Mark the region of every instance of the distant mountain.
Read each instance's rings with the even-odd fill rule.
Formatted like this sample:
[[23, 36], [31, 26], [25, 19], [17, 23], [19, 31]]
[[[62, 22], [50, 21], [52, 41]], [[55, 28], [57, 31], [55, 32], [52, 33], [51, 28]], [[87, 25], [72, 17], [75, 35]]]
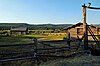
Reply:
[[94, 24], [99, 27], [100, 27], [100, 24]]
[[52, 30], [58, 29], [62, 29], [68, 26], [73, 25], [71, 24], [55, 24], [57, 25], [53, 24], [41, 24], [37, 25], [33, 24], [19, 23], [0, 23], [0, 29], [7, 29], [21, 27], [28, 27], [29, 29], [38, 30], [45, 30], [54, 29]]

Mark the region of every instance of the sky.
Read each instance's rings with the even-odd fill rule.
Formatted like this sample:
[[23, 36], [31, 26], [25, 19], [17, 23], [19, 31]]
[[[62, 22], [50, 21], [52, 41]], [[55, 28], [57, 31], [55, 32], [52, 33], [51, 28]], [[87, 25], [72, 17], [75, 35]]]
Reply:
[[[90, 1], [91, 5], [91, 6], [96, 7], [100, 7], [100, 0], [0, 0], [0, 23], [21, 23], [36, 24], [75, 24], [82, 21], [82, 5], [84, 2], [87, 6]], [[100, 24], [100, 10], [93, 10], [87, 9], [87, 23], [92, 24]]]

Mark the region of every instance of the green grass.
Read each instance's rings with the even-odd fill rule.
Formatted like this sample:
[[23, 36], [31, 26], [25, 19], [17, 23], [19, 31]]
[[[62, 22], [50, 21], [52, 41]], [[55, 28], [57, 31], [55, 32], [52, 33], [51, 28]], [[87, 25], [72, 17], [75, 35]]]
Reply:
[[46, 37], [44, 35], [36, 34], [32, 34], [28, 35], [23, 35], [23, 37], [31, 38], [35, 37], [36, 38], [41, 38]]
[[[50, 60], [47, 62], [43, 62], [38, 66], [91, 66], [93, 61], [95, 61], [99, 62], [100, 61], [100, 57], [86, 56], [78, 56], [80, 57], [76, 56], [78, 57], [74, 57], [67, 59], [69, 58], [59, 59], [54, 60]], [[34, 37], [39, 38], [54, 39], [63, 38], [63, 36], [47, 36], [35, 34], [33, 35], [28, 35], [13, 37], [0, 37], [0, 44], [18, 44], [29, 43], [33, 40], [29, 39], [30, 37], [33, 38]], [[6, 65], [9, 66], [34, 66], [34, 61], [32, 60], [20, 60], [18, 61], [12, 61], [13, 64]], [[20, 52], [28, 50], [32, 50], [32, 47], [28, 46], [30, 47], [26, 46], [24, 47], [8, 47], [0, 48], [0, 50], [7, 51], [7, 52], [10, 51], [11, 52], [12, 51], [16, 52]], [[0, 65], [0, 66], [4, 66], [2, 65]], [[41, 47], [43, 46], [38, 46]]]
[[25, 43], [23, 44], [28, 43], [32, 42], [32, 40], [28, 38], [16, 37], [0, 37], [0, 44], [22, 44]]
[[64, 40], [62, 39], [66, 36], [60, 36], [52, 35], [50, 36], [46, 36], [46, 40]]
[[64, 40], [62, 39], [66, 36], [64, 35], [60, 35], [62, 36], [56, 35], [45, 35], [37, 34], [34, 34], [30, 35], [24, 35], [24, 37], [32, 38], [35, 37], [39, 39], [46, 40]]

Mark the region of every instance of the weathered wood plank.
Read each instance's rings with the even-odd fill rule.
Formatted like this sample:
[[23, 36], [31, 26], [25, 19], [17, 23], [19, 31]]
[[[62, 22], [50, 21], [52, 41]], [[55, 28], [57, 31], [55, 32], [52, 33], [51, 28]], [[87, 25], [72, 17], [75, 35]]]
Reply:
[[13, 44], [12, 46], [12, 44], [0, 45], [0, 47], [6, 47], [17, 46], [25, 46], [30, 45], [34, 45], [34, 43], [30, 43], [26, 44]]

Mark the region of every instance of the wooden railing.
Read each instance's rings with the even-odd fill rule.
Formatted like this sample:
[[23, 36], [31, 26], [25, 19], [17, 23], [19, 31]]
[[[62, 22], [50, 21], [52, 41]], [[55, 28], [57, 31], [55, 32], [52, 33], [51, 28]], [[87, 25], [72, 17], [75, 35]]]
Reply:
[[88, 30], [90, 33], [92, 37], [95, 41], [98, 46], [100, 47], [100, 43], [92, 31], [88, 25]]
[[[42, 55], [42, 57], [44, 52], [46, 54], [43, 55], [47, 54], [48, 54], [48, 55], [49, 57], [49, 54], [47, 53], [49, 53], [52, 58], [53, 56], [51, 53], [59, 52], [65, 51], [69, 51], [69, 46], [70, 48], [70, 50], [75, 49], [77, 49], [77, 46], [75, 45], [68, 45], [67, 47], [66, 44], [69, 42], [67, 41], [72, 42], [70, 41], [74, 42], [74, 40], [60, 40], [46, 41], [37, 41], [36, 37], [34, 40], [34, 43], [24, 44], [17, 44], [11, 45], [13, 44], [9, 45], [8, 44], [4, 45], [0, 45], [0, 47], [10, 47], [8, 48], [13, 47], [19, 47], [23, 46], [21, 47], [32, 46], [33, 47], [32, 50], [28, 50], [19, 52], [11, 52], [13, 51], [9, 52], [6, 52], [2, 51], [4, 52], [0, 51], [0, 55], [3, 56], [3, 55], [6, 56], [11, 55], [12, 56], [13, 54], [13, 57], [9, 57], [5, 58], [7, 57], [2, 57], [0, 60], [0, 62], [6, 62], [20, 60], [27, 59], [31, 59], [29, 58], [34, 59], [38, 58], [38, 56]], [[65, 46], [61, 47], [53, 46], [52, 47], [52, 43], [62, 43], [63, 45], [62, 41], [63, 42], [65, 43]], [[43, 48], [38, 48], [37, 44], [38, 45], [44, 45], [47, 47]], [[75, 39], [76, 42], [78, 39]], [[48, 51], [48, 52], [46, 52], [45, 51], [45, 50]], [[57, 56], [58, 58], [58, 55], [54, 55]], [[48, 47], [50, 48], [45, 48]], [[50, 42], [51, 44], [49, 44]]]

